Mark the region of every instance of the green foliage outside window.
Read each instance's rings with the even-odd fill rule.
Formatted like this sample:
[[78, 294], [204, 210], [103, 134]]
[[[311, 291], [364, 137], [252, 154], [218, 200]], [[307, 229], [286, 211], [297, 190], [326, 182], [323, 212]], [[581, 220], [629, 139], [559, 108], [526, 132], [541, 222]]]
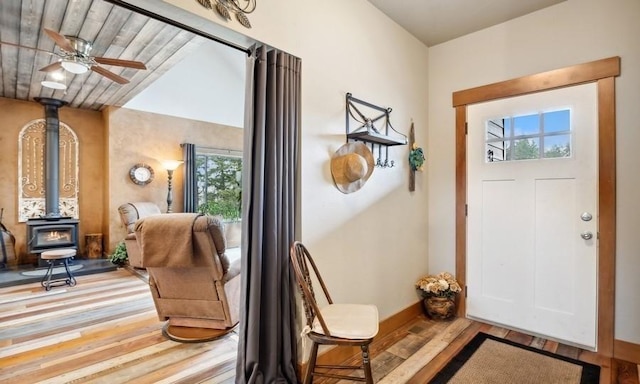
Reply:
[[564, 145], [566, 146], [556, 145], [552, 146], [551, 148], [545, 151], [545, 158], [555, 158], [570, 157], [571, 153], [570, 147], [569, 144]]
[[532, 140], [528, 140], [516, 140], [510, 155], [508, 153], [507, 158], [509, 160], [539, 159], [539, 148], [536, 142]]
[[204, 213], [221, 216], [226, 220], [231, 221], [240, 219], [241, 213], [241, 182], [242, 158], [210, 154], [199, 154], [196, 158], [196, 168], [198, 191], [198, 211]]
[[[539, 159], [540, 155], [539, 147], [536, 141], [532, 140], [523, 139], [519, 140], [516, 140], [511, 152], [507, 154], [507, 160]], [[570, 157], [571, 153], [569, 143], [563, 146], [559, 145], [555, 145], [544, 151], [544, 158], [555, 158]]]

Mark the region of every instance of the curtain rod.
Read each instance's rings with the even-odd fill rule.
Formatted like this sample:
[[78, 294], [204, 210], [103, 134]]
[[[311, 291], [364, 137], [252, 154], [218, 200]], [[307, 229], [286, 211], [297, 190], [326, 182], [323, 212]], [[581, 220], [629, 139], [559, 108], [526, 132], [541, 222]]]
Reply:
[[[244, 150], [240, 149], [235, 149], [223, 148], [211, 147], [203, 146], [196, 144], [194, 144], [197, 148], [205, 150], [216, 151], [242, 154]], [[181, 142], [180, 147], [184, 147], [185, 144], [191, 144], [189, 143], [182, 143]]]
[[206, 33], [200, 30], [170, 19], [132, 4], [126, 2], [122, 0], [104, 0], [126, 9], [174, 26], [190, 32], [202, 37], [212, 40], [226, 46], [245, 53], [249, 56], [252, 54], [252, 50], [224, 40], [208, 33]]

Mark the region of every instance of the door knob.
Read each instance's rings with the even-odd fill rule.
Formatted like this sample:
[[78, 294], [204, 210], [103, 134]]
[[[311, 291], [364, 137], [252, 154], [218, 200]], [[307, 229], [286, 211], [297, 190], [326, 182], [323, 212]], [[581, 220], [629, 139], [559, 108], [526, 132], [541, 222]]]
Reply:
[[582, 233], [581, 232], [581, 237], [585, 240], [590, 240], [593, 236], [592, 232], [586, 231]]
[[581, 219], [584, 221], [590, 221], [592, 219], [592, 215], [591, 214], [587, 212], [583, 212], [581, 216]]

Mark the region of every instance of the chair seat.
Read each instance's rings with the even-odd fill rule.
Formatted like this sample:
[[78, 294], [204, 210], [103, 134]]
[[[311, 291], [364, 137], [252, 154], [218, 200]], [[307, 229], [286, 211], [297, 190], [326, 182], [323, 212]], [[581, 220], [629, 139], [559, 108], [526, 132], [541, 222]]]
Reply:
[[[378, 332], [378, 314], [377, 307], [373, 305], [351, 304], [331, 304], [324, 307], [320, 310], [322, 316], [332, 336], [349, 339], [366, 339], [373, 338]], [[324, 334], [321, 324], [316, 317], [313, 323], [313, 327], [312, 331], [319, 334]]]
[[45, 251], [41, 253], [41, 259], [46, 260], [55, 260], [69, 258], [76, 256], [76, 249], [68, 248], [59, 248], [61, 249], [56, 249]]

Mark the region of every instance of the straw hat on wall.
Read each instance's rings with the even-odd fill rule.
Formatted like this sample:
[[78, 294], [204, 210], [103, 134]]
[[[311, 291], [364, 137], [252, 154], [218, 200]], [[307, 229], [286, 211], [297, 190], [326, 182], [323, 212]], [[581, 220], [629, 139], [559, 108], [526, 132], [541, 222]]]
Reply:
[[371, 175], [374, 169], [374, 160], [370, 149], [363, 142], [351, 142], [343, 145], [333, 155], [331, 161], [331, 171], [336, 187], [343, 193], [348, 194], [357, 191], [364, 185]]

